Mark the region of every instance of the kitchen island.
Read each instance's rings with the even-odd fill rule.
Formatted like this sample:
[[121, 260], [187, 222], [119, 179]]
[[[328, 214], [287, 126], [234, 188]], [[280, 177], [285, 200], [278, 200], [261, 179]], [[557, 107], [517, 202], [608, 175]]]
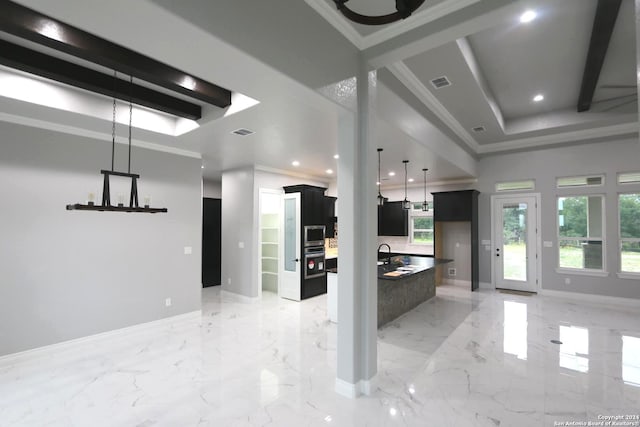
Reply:
[[391, 257], [383, 261], [378, 261], [378, 327], [382, 326], [414, 308], [436, 295], [435, 266], [453, 261], [446, 259], [437, 259], [426, 256], [411, 256], [406, 255]]

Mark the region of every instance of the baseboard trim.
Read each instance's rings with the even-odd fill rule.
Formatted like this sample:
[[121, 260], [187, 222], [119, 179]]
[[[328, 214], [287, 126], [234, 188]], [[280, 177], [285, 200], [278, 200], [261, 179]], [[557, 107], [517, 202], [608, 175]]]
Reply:
[[479, 282], [479, 287], [480, 289], [495, 290], [495, 286], [491, 283], [485, 282]]
[[254, 304], [260, 302], [260, 297], [248, 297], [231, 291], [221, 290], [221, 296], [225, 299], [231, 300], [235, 302]]
[[582, 293], [561, 291], [545, 289], [540, 289], [539, 294], [540, 295], [577, 301], [592, 303], [600, 306], [605, 305], [631, 307], [636, 308], [640, 308], [640, 299], [616, 297]]
[[353, 384], [339, 378], [336, 378], [335, 383], [335, 389], [336, 393], [348, 398], [353, 399], [357, 397], [359, 393], [358, 384]]
[[196, 320], [200, 320], [202, 315], [201, 309], [191, 312], [139, 324], [86, 336], [43, 346], [15, 353], [8, 354], [0, 357], [0, 365], [15, 363], [21, 361], [25, 361], [70, 349], [72, 347], [105, 339], [114, 338], [126, 334], [143, 332], [147, 330], [181, 321]]
[[471, 285], [471, 281], [467, 280], [455, 279], [447, 278], [443, 278], [441, 283], [448, 285], [468, 287], [470, 289]]
[[339, 378], [336, 378], [335, 385], [335, 392], [345, 397], [353, 399], [356, 398], [362, 394], [369, 396], [377, 389], [378, 383], [378, 379], [375, 375], [368, 380], [361, 380], [357, 383], [353, 384]]

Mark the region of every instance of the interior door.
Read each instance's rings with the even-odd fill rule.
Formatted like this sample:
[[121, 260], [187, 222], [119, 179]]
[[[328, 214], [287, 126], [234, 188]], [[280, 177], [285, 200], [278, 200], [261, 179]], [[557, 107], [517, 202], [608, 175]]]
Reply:
[[283, 256], [281, 257], [280, 268], [281, 285], [279, 288], [279, 293], [281, 297], [298, 301], [301, 299], [301, 275], [300, 271], [301, 259], [301, 210], [300, 193], [290, 193], [283, 196], [283, 224], [282, 228]]
[[493, 215], [494, 240], [493, 255], [494, 276], [496, 288], [533, 292], [537, 292], [537, 255], [538, 245], [537, 232], [538, 226], [536, 196], [520, 196], [504, 197], [494, 196], [493, 203], [494, 208]]
[[202, 239], [202, 281], [203, 287], [215, 286], [221, 284], [221, 199], [203, 198], [203, 216]]

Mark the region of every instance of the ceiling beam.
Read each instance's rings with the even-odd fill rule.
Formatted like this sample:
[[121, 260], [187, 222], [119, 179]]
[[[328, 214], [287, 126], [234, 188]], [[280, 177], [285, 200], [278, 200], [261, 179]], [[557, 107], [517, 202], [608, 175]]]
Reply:
[[87, 90], [137, 104], [178, 116], [194, 120], [200, 119], [202, 115], [200, 106], [136, 84], [96, 71], [7, 42], [0, 40], [0, 63], [6, 66]]
[[228, 107], [231, 103], [231, 91], [189, 74], [163, 63], [69, 25], [8, 0], [0, 0], [0, 30], [13, 35], [54, 49], [142, 80], [222, 108]]
[[591, 107], [596, 87], [608, 48], [611, 36], [613, 32], [622, 0], [599, 0], [598, 2], [591, 35], [590, 43], [583, 75], [577, 108], [578, 112], [588, 111]]

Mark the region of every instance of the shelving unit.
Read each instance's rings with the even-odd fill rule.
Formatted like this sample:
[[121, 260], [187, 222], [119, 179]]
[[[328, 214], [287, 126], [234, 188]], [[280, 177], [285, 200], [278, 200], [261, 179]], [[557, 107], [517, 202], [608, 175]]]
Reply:
[[261, 229], [260, 227], [261, 247], [261, 278], [263, 291], [277, 292], [278, 288], [278, 272], [279, 236], [280, 230], [278, 226], [279, 220], [278, 214], [272, 213], [262, 213], [260, 219]]

